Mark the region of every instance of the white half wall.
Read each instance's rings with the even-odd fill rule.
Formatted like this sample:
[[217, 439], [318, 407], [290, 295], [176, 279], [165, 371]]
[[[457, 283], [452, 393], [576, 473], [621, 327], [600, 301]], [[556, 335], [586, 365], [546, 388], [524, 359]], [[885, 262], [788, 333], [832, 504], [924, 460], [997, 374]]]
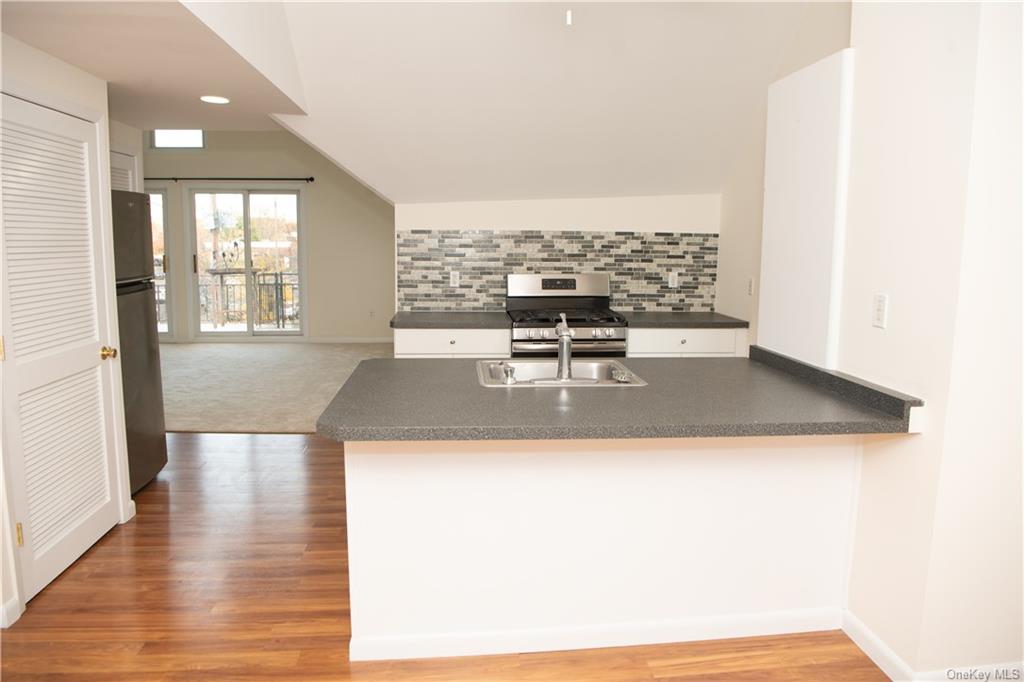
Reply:
[[717, 194], [676, 195], [467, 202], [433, 203], [408, 203], [395, 205], [395, 226], [397, 231], [414, 229], [513, 230], [564, 230], [715, 233], [719, 232], [721, 196]]
[[858, 441], [851, 436], [596, 441], [399, 442], [346, 442], [346, 487], [352, 627], [352, 660], [487, 654], [628, 645], [831, 629], [840, 627], [850, 543]]

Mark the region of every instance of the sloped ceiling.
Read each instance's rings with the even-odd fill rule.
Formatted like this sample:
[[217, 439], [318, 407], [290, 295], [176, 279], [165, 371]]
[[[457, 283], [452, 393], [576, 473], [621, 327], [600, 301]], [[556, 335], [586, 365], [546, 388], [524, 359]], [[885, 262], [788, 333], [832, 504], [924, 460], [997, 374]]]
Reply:
[[[528, 2], [486, 3], [298, 2], [181, 3], [3, 2], [3, 28], [21, 39], [110, 81], [111, 116], [140, 127], [267, 128], [277, 121], [387, 199], [396, 203], [711, 193], [720, 192], [738, 156], [749, 152], [750, 129], [762, 124], [765, 92], [797, 31], [814, 31], [805, 20], [813, 3], [578, 3]], [[199, 94], [225, 94], [234, 100], [228, 108], [198, 104]], [[566, 26], [565, 10], [572, 9], [573, 26]]]
[[[303, 108], [273, 83], [179, 2], [2, 2], [2, 31], [107, 81], [110, 117], [138, 128], [279, 129], [269, 113], [302, 114]], [[199, 96], [211, 94], [231, 97], [232, 105], [225, 107], [200, 103]]]
[[[286, 3], [292, 43], [304, 86], [308, 116], [276, 115], [278, 121], [395, 203], [418, 202], [719, 192], [737, 150], [738, 131], [751, 125], [750, 117], [773, 77], [782, 47], [791, 39], [805, 6], [796, 4], [592, 3]], [[572, 8], [573, 26], [566, 26], [565, 9]]]

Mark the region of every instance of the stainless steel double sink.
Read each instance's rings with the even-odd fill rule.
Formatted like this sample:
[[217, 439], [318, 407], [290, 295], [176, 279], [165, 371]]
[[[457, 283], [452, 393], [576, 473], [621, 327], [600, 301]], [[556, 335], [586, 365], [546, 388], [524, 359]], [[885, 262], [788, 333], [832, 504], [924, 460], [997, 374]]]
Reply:
[[572, 379], [557, 379], [557, 360], [544, 358], [540, 359], [489, 360], [477, 361], [477, 371], [480, 384], [485, 387], [507, 388], [522, 387], [622, 387], [644, 386], [648, 383], [640, 378], [618, 361], [610, 359], [581, 359], [572, 361]]

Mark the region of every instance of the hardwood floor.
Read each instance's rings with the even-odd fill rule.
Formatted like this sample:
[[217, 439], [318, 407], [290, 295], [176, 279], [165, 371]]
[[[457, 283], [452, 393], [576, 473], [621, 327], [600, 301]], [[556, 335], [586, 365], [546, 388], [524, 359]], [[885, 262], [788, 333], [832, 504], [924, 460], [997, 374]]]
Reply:
[[170, 463], [160, 477], [137, 496], [137, 516], [130, 523], [116, 527], [30, 603], [20, 620], [2, 634], [2, 677], [5, 682], [24, 680], [244, 680], [270, 678], [293, 680], [737, 680], [884, 680], [888, 678], [840, 631], [679, 644], [469, 658], [363, 663], [347, 662], [348, 621], [344, 484], [341, 445], [312, 436], [174, 434], [169, 437]]

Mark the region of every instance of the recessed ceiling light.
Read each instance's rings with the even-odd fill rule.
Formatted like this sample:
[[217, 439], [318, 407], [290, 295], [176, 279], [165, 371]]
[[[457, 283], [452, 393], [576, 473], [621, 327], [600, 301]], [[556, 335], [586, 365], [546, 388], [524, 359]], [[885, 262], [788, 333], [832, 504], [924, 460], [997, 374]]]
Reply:
[[230, 100], [226, 97], [210, 95], [200, 96], [200, 100], [206, 103], [222, 105], [230, 103]]

